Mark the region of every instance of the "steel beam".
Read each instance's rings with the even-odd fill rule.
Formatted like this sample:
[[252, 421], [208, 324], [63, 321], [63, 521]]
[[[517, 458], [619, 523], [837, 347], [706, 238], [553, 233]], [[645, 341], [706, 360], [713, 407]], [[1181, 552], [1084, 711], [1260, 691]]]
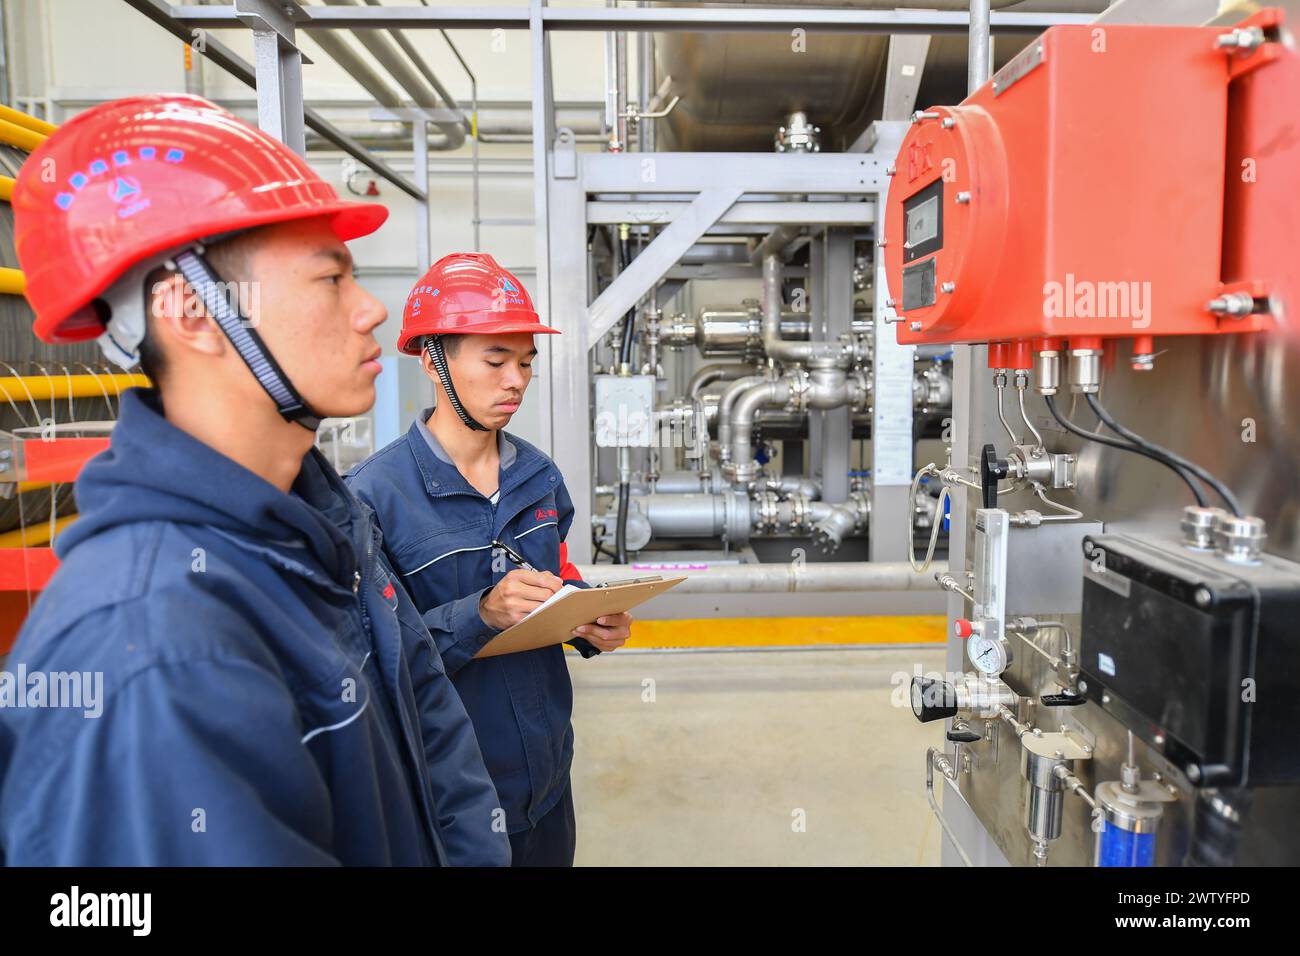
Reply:
[[581, 157], [583, 182], [588, 193], [645, 194], [697, 193], [706, 188], [729, 188], [741, 182], [744, 193], [863, 195], [877, 192], [885, 186], [885, 169], [894, 157], [885, 162], [870, 154], [822, 153], [803, 155], [764, 153], [731, 153], [722, 161], [719, 154], [682, 152], [647, 154], [585, 154]]
[[[737, 203], [719, 218], [719, 223], [764, 226], [791, 224], [860, 225], [874, 222], [876, 205], [872, 202], [741, 202]], [[642, 202], [592, 201], [587, 203], [587, 223], [592, 224], [668, 224], [690, 206], [690, 202]]]
[[[873, 405], [871, 487], [872, 508], [870, 546], [871, 561], [901, 560], [912, 543], [909, 532], [912, 504], [909, 498], [914, 461], [912, 381], [914, 374], [914, 346], [898, 344], [896, 330], [888, 321], [897, 315], [887, 304], [888, 292], [883, 255], [877, 247], [875, 254], [875, 302], [873, 330], [872, 395]], [[908, 124], [879, 122], [874, 125], [877, 148], [887, 155], [896, 155]], [[888, 191], [882, 190], [879, 195], [879, 219], [883, 224]]]
[[[350, 137], [341, 132], [312, 109], [304, 107], [303, 112], [305, 125], [348, 155], [353, 157], [382, 178], [417, 200], [424, 201], [425, 194]], [[204, 38], [202, 55], [250, 87], [257, 89], [256, 68], [214, 37], [208, 36]], [[201, 28], [172, 16], [173, 8], [161, 0], [125, 0], [126, 3], [149, 19], [186, 43], [193, 43], [195, 38], [194, 30]], [[226, 26], [239, 26], [238, 20], [233, 17], [234, 7], [230, 7], [232, 22]], [[202, 7], [197, 9], [207, 10], [216, 8]]]
[[[550, 8], [543, 10], [542, 27], [545, 31], [584, 32], [630, 31], [671, 32], [788, 32], [798, 29], [811, 33], [940, 34], [964, 34], [969, 30], [970, 14], [961, 11], [894, 10], [724, 7], [697, 8]], [[394, 5], [359, 8], [309, 7], [311, 17], [301, 25], [307, 29], [529, 29], [529, 8], [524, 6], [492, 8]], [[1057, 24], [1085, 24], [1093, 21], [1091, 14], [994, 12], [989, 21], [993, 33], [1032, 36]], [[236, 26], [231, 6], [177, 5], [171, 14], [185, 23], [208, 29]]]
[[742, 193], [742, 188], [733, 185], [714, 187], [702, 190], [696, 199], [646, 247], [633, 260], [587, 309], [590, 341], [595, 341], [604, 335], [618, 319], [635, 306], [653, 287], [736, 201]]

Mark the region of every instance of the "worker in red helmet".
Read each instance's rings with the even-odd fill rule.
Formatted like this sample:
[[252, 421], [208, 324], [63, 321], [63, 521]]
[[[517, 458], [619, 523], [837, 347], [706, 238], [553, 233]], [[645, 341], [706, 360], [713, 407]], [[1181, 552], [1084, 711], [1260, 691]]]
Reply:
[[410, 599], [378, 550], [372, 517], [313, 446], [321, 417], [359, 415], [373, 404], [380, 351], [373, 334], [387, 310], [355, 281], [347, 241], [376, 230], [388, 214], [384, 206], [345, 202], [291, 149], [207, 101], [193, 96], [143, 96], [103, 104], [66, 123], [25, 162], [14, 186], [15, 238], [39, 337], [51, 343], [96, 340], [117, 365], [144, 368], [155, 387], [124, 392], [110, 448], [85, 466], [75, 489], [80, 516], [56, 541], [61, 565], [29, 616], [7, 663], [23, 674], [81, 675], [77, 706], [0, 707], [0, 859], [18, 865], [363, 864], [505, 864], [509, 843], [493, 826], [497, 803], [471, 724]]
[[[574, 516], [573, 504], [555, 462], [531, 444], [504, 430], [523, 401], [537, 352], [534, 335], [558, 332], [542, 325], [523, 285], [488, 254], [457, 253], [440, 259], [416, 284], [405, 305], [398, 350], [420, 358], [436, 389], [436, 405], [418, 415], [409, 432], [348, 473], [350, 488], [372, 507], [383, 530], [384, 548], [420, 610], [471, 717], [503, 809], [515, 865], [572, 865], [577, 842], [569, 771], [573, 756], [572, 685], [560, 644], [518, 653], [475, 658], [499, 632], [520, 621], [566, 583], [586, 587], [567, 555], [565, 540]], [[624, 613], [599, 619], [575, 630], [569, 641], [585, 657], [619, 648], [628, 638], [631, 616]]]

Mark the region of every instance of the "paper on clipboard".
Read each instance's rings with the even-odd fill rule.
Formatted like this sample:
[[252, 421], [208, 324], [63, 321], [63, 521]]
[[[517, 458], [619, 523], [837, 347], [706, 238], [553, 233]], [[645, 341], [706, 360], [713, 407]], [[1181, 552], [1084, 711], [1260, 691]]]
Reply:
[[491, 639], [475, 657], [480, 658], [520, 652], [561, 643], [568, 640], [576, 627], [593, 622], [600, 617], [627, 611], [687, 580], [685, 576], [670, 578], [638, 578], [585, 589], [566, 585], [522, 620]]

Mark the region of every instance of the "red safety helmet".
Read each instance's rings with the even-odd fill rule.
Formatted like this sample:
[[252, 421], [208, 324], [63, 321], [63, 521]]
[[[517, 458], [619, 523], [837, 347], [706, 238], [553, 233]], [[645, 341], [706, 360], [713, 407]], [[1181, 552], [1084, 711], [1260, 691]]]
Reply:
[[17, 254], [26, 278], [26, 297], [36, 313], [35, 335], [48, 342], [72, 342], [96, 338], [104, 331], [102, 311], [89, 306], [132, 267], [178, 246], [262, 225], [319, 216], [331, 216], [334, 232], [344, 241], [372, 233], [389, 215], [383, 205], [344, 201], [289, 147], [207, 100], [188, 94], [134, 96], [93, 107], [62, 126], [21, 167], [13, 192]]
[[557, 329], [543, 326], [527, 292], [519, 281], [490, 255], [482, 253], [453, 253], [442, 258], [424, 274], [406, 300], [398, 348], [404, 354], [417, 355], [421, 354], [421, 340], [428, 335], [451, 334], [560, 333]]

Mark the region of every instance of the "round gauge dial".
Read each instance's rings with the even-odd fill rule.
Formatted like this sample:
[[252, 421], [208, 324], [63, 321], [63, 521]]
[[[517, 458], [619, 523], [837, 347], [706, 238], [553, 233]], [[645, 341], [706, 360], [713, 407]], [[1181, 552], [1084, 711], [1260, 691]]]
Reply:
[[976, 635], [967, 640], [967, 651], [970, 662], [981, 672], [988, 675], [996, 675], [1002, 673], [1010, 663], [1007, 646], [1004, 640]]

